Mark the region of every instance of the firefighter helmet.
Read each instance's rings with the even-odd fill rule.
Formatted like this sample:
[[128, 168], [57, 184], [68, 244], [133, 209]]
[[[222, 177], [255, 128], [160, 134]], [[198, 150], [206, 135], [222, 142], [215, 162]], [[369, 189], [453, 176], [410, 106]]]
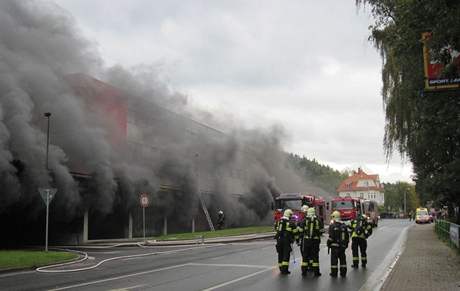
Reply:
[[312, 207], [313, 208], [309, 208], [307, 212], [307, 216], [312, 217], [316, 215], [315, 209]]
[[284, 217], [290, 218], [291, 217], [293, 213], [291, 209], [286, 209], [284, 212]]
[[307, 212], [309, 208], [308, 205], [304, 205], [301, 207], [301, 211], [305, 213], [306, 212]]
[[337, 211], [334, 211], [331, 215], [331, 219], [337, 221], [341, 220], [340, 219], [340, 215], [341, 216], [339, 211], [335, 210]]

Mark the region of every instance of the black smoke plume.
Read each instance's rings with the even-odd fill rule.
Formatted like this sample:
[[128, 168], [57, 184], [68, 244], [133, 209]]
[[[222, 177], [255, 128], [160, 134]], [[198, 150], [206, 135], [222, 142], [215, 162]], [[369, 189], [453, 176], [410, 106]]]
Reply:
[[[5, 0], [0, 2], [0, 212], [8, 212], [13, 206], [17, 209], [27, 209], [26, 216], [32, 219], [44, 209], [36, 188], [51, 186], [59, 189], [55, 201], [64, 220], [81, 214], [84, 209], [90, 208], [106, 214], [113, 213], [115, 203], [129, 209], [136, 206], [139, 192], [151, 192], [154, 210], [158, 217], [180, 213], [176, 218], [185, 223], [199, 211], [197, 193], [205, 193], [209, 204], [226, 211], [228, 224], [237, 225], [258, 223], [268, 216], [271, 200], [282, 191], [303, 191], [308, 186], [286, 163], [286, 156], [281, 146], [286, 133], [278, 126], [262, 129], [246, 129], [238, 124], [227, 124], [212, 114], [188, 105], [187, 97], [158, 80], [154, 70], [145, 65], [127, 69], [120, 66], [106, 69], [93, 44], [82, 37], [73, 18], [56, 5], [48, 2]], [[45, 112], [51, 112], [49, 172], [45, 164], [46, 124]], [[116, 118], [126, 116], [125, 132], [119, 133]], [[96, 99], [110, 91], [107, 99]]]

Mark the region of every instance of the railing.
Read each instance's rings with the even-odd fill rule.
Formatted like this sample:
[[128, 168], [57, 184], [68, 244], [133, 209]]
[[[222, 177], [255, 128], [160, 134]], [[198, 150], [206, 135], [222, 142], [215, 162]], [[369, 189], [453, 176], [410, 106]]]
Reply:
[[460, 254], [459, 241], [460, 226], [458, 225], [445, 220], [441, 220], [439, 219], [435, 221], [435, 231], [440, 239], [448, 243], [451, 248], [456, 249]]

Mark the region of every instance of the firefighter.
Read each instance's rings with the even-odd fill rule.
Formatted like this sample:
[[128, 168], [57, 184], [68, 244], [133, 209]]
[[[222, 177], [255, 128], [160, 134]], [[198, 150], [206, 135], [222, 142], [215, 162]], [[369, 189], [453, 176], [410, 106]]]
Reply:
[[290, 219], [293, 213], [291, 209], [286, 209], [283, 216], [277, 224], [276, 231], [275, 239], [277, 240], [276, 247], [278, 254], [278, 263], [281, 274], [285, 275], [290, 274], [289, 267], [290, 254], [292, 250], [291, 244], [297, 239], [297, 228], [294, 222], [290, 221]]
[[299, 224], [297, 229], [298, 231], [299, 238], [297, 241], [297, 245], [300, 246], [300, 250], [302, 258], [304, 257], [304, 249], [302, 246], [302, 241], [300, 237], [301, 234], [303, 230], [302, 225], [307, 217], [307, 212], [309, 208], [309, 206], [304, 204], [303, 206], [302, 204], [301, 210], [303, 214], [303, 221]]
[[329, 227], [329, 237], [327, 243], [328, 249], [332, 250], [331, 251], [331, 271], [330, 276], [337, 277], [338, 273], [338, 261], [340, 261], [340, 276], [345, 278], [347, 271], [346, 258], [345, 251], [348, 247], [349, 239], [348, 227], [340, 221], [340, 212], [334, 211], [331, 216], [332, 221]]
[[299, 234], [300, 247], [302, 255], [302, 261], [301, 265], [302, 275], [305, 276], [309, 270], [314, 272], [315, 277], [321, 276], [319, 265], [319, 259], [320, 243], [322, 232], [323, 226], [320, 220], [316, 217], [315, 208], [307, 208], [307, 212], [304, 220], [300, 224], [298, 228]]
[[223, 211], [221, 210], [218, 211], [218, 216], [217, 225], [219, 230], [223, 229], [225, 221], [225, 216]]
[[357, 219], [352, 220], [351, 224], [352, 242], [352, 246], [351, 244], [353, 259], [353, 263], [352, 267], [356, 269], [359, 265], [359, 251], [361, 255], [361, 263], [363, 268], [366, 268], [367, 260], [367, 256], [366, 252], [367, 246], [367, 239], [372, 233], [372, 226], [368, 223], [365, 215], [359, 215]]

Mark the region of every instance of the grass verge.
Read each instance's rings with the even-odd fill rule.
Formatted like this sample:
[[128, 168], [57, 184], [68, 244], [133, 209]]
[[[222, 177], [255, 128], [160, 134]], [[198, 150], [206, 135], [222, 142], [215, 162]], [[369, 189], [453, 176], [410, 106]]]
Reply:
[[29, 268], [42, 266], [71, 260], [77, 258], [78, 254], [71, 253], [67, 252], [61, 252], [51, 251], [47, 252], [41, 251], [8, 250], [0, 250], [0, 270], [15, 269]]
[[224, 237], [242, 235], [248, 234], [265, 233], [273, 231], [273, 226], [255, 226], [253, 227], [231, 228], [227, 229], [212, 231], [208, 231], [191, 233], [183, 233], [171, 234], [164, 236], [153, 237], [153, 239], [158, 240], [179, 240], [196, 239], [202, 236], [205, 238], [209, 238]]

